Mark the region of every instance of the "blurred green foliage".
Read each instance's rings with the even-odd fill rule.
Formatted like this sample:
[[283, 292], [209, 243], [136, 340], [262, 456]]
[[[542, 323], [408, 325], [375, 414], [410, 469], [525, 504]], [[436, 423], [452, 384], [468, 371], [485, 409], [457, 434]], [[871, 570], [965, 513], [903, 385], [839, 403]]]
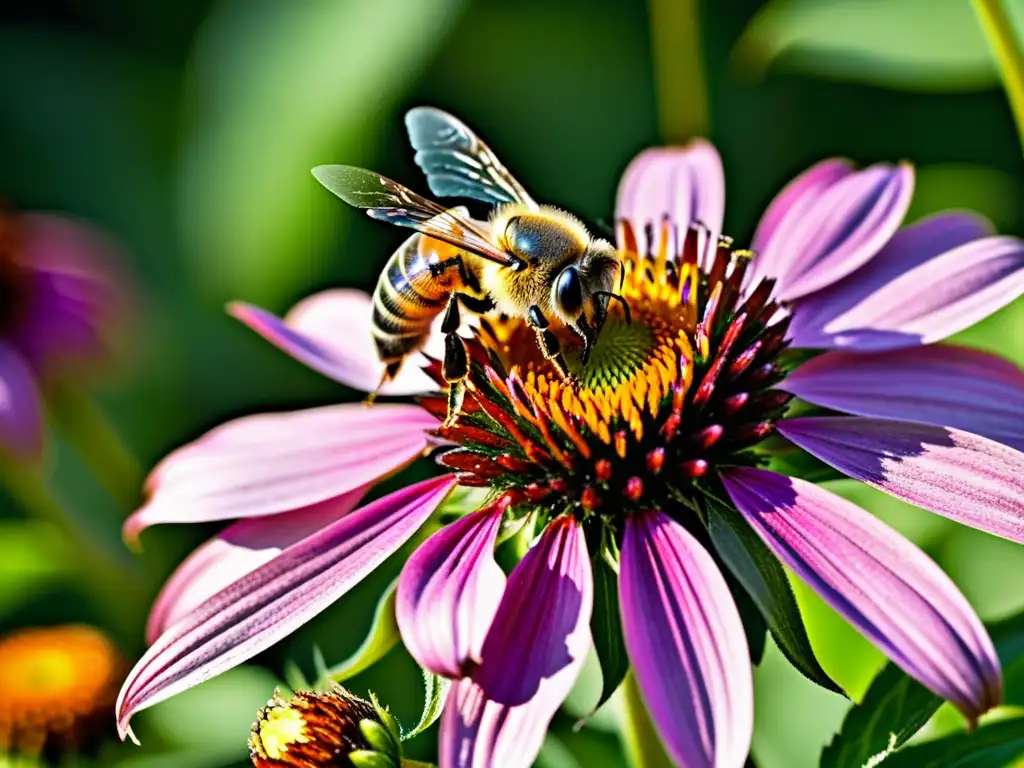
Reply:
[[[454, 111], [478, 130], [539, 199], [550, 200], [593, 220], [610, 219], [617, 177], [635, 152], [659, 141], [647, 4], [637, 0], [472, 0], [308, 0], [180, 0], [174, 3], [133, 3], [128, 0], [16, 0], [0, 9], [0, 194], [26, 209], [56, 209], [96, 221], [120, 240], [136, 283], [133, 355], [101, 385], [100, 401], [144, 466], [226, 418], [262, 410], [296, 408], [358, 397], [292, 362], [224, 315], [223, 302], [243, 298], [281, 312], [306, 293], [335, 284], [368, 288], [403, 235], [352, 214], [319, 188], [308, 169], [325, 162], [361, 163], [423, 190], [404, 138], [403, 110], [426, 102]], [[862, 162], [908, 158], [920, 166], [912, 218], [946, 207], [975, 207], [1005, 231], [1024, 235], [1024, 161], [992, 64], [965, 0], [732, 0], [698, 4], [711, 136], [723, 155], [728, 182], [726, 229], [744, 243], [768, 200], [794, 173], [821, 157], [838, 153]], [[378, 597], [398, 571], [400, 554], [322, 617], [249, 664], [138, 717], [143, 749], [109, 742], [96, 764], [121, 768], [244, 765], [247, 727], [292, 658], [311, 676], [314, 641], [332, 664], [355, 652], [370, 626]], [[141, 652], [144, 612], [164, 576], [213, 526], [147, 532], [144, 557], [126, 560], [139, 593], [101, 595], [78, 588], [74, 544], [0, 496], [0, 632], [26, 625], [85, 620], [106, 627], [131, 659]], [[913, 538], [941, 562], [986, 619], [1024, 608], [1019, 582], [1024, 551], [845, 481], [832, 486]], [[771, 645], [758, 671], [755, 755], [762, 768], [813, 766], [850, 703], [807, 682]], [[540, 758], [545, 767], [619, 765], [622, 759], [615, 728], [618, 695], [579, 732], [573, 727], [599, 697], [600, 678], [593, 663]], [[863, 694], [882, 660], [881, 655], [800, 584], [794, 586], [824, 670], [856, 698]], [[105, 548], [121, 553], [118, 529], [124, 514], [70, 449], [56, 439], [49, 459], [56, 491]], [[358, 692], [374, 689], [408, 727], [422, 709], [422, 675], [400, 646], [348, 683]], [[961, 335], [959, 341], [1024, 362], [1024, 305], [1016, 304]], [[429, 733], [408, 744], [411, 757], [430, 757], [435, 736]], [[931, 735], [960, 724], [947, 706], [929, 728]], [[681, 71], [660, 76], [687, 78], [701, 74]]]

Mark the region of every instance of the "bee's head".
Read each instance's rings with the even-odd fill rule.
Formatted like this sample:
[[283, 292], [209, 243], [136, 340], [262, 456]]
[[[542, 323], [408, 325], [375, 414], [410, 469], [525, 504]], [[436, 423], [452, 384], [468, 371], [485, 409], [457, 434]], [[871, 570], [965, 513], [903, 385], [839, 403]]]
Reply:
[[[593, 240], [581, 258], [565, 267], [556, 277], [552, 286], [552, 300], [561, 319], [585, 341], [582, 362], [586, 363], [590, 350], [595, 343], [607, 316], [608, 304], [611, 298], [622, 299], [614, 292], [620, 280], [622, 266], [612, 245], [605, 240]], [[626, 310], [628, 318], [628, 304]]]

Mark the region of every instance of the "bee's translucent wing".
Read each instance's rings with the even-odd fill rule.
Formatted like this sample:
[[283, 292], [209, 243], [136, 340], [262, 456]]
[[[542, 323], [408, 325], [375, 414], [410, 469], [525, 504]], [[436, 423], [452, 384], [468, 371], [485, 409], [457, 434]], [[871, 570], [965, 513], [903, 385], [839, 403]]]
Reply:
[[328, 165], [313, 168], [313, 174], [321, 184], [348, 204], [365, 210], [373, 218], [412, 229], [501, 264], [518, 268], [520, 264], [519, 260], [492, 244], [478, 224], [453, 209], [447, 209], [396, 182], [371, 171], [350, 166]]
[[492, 150], [463, 123], [452, 115], [432, 107], [417, 107], [407, 113], [405, 120], [411, 144], [416, 151], [415, 161], [425, 173], [432, 193], [442, 197], [466, 197], [493, 204], [517, 202], [536, 210], [537, 204], [495, 156]]

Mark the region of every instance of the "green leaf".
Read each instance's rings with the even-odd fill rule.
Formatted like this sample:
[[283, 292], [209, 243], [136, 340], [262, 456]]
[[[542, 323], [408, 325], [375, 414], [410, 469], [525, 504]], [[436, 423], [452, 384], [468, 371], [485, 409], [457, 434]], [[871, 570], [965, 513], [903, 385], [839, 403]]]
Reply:
[[1016, 759], [1024, 755], [1024, 718], [1019, 717], [989, 724], [971, 733], [960, 733], [905, 748], [884, 762], [885, 768], [1006, 768]]
[[861, 702], [852, 708], [844, 719], [840, 731], [824, 749], [819, 762], [820, 768], [859, 768], [867, 764], [875, 765], [903, 744], [921, 728], [942, 704], [942, 700], [891, 663], [886, 665], [873, 681]]
[[594, 588], [594, 605], [591, 621], [591, 629], [594, 646], [601, 667], [602, 679], [602, 690], [594, 710], [600, 708], [616, 690], [622, 681], [629, 667], [622, 631], [618, 594], [618, 575], [598, 549], [592, 560]]
[[410, 740], [430, 727], [441, 715], [451, 684], [450, 680], [428, 672], [424, 669], [423, 673], [424, 681], [424, 708], [419, 722], [412, 730], [402, 735], [402, 741]]
[[726, 573], [725, 578], [737, 609], [744, 629], [751, 661], [755, 665], [759, 665], [762, 661], [767, 642], [767, 625], [760, 610], [742, 585], [731, 575], [731, 574]]
[[[902, 745], [924, 725], [943, 703], [942, 699], [911, 678], [890, 662], [875, 677], [860, 703], [854, 706], [845, 717], [840, 730], [823, 751], [820, 760], [820, 768], [859, 768], [867, 763], [876, 764]], [[996, 622], [986, 625], [1003, 667], [1008, 668], [1024, 657], [1024, 611]]]
[[[358, 164], [367, 162], [383, 121], [395, 119], [389, 112], [440, 45], [464, 5], [463, 0], [349, 0], [345, 2], [285, 3], [227, 0], [216, 5], [202, 27], [190, 63], [186, 92], [189, 98], [180, 192], [184, 241], [194, 273], [217, 300], [241, 297], [263, 303], [277, 301], [310, 284], [328, 255], [336, 230], [323, 222], [345, 222], [349, 215], [309, 177], [309, 168], [335, 159]], [[384, 263], [363, 259], [367, 278]]]
[[957, 0], [776, 0], [766, 5], [751, 21], [734, 50], [734, 60], [740, 71], [759, 76], [776, 61], [788, 69], [838, 79], [916, 91], [962, 92], [989, 89], [997, 84], [996, 71], [984, 36], [968, 1]]
[[284, 680], [290, 689], [294, 692], [302, 691], [311, 689], [311, 685], [305, 676], [299, 664], [292, 659], [287, 659], [284, 663], [282, 672]]
[[761, 613], [780, 649], [793, 666], [813, 682], [829, 690], [842, 694], [842, 690], [821, 667], [810, 644], [798, 606], [788, 579], [779, 562], [763, 542], [733, 508], [710, 501], [707, 508], [709, 534], [716, 550], [731, 572], [745, 589]]
[[399, 643], [400, 636], [395, 615], [395, 599], [397, 584], [397, 577], [385, 590], [377, 605], [369, 633], [359, 648], [348, 658], [331, 668], [324, 670], [324, 676], [330, 680], [340, 683], [360, 673], [381, 659]]

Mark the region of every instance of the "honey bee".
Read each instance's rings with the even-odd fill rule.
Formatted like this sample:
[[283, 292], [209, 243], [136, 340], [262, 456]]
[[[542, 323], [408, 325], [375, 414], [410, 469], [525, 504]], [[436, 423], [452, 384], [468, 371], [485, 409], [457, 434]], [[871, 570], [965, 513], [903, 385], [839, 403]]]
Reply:
[[444, 312], [441, 328], [446, 337], [442, 373], [450, 389], [446, 424], [455, 423], [463, 402], [468, 364], [465, 346], [457, 331], [462, 321], [460, 308], [476, 314], [495, 313], [525, 320], [535, 331], [541, 352], [565, 378], [571, 376], [553, 327], [566, 326], [582, 340], [581, 363], [585, 365], [605, 320], [610, 299], [621, 301], [628, 317], [628, 304], [612, 290], [622, 278], [622, 265], [612, 243], [593, 236], [579, 219], [557, 208], [537, 203], [477, 136], [458, 119], [438, 109], [420, 107], [407, 113], [406, 123], [416, 162], [425, 173], [432, 193], [440, 197], [471, 198], [494, 206], [488, 221], [474, 220], [466, 208], [446, 208], [374, 172], [349, 166], [332, 165], [315, 168], [313, 174], [328, 190], [373, 218], [417, 230], [390, 258], [378, 281], [373, 298], [373, 333], [379, 356], [386, 365], [382, 384], [394, 377], [407, 356], [423, 347], [434, 319]]

